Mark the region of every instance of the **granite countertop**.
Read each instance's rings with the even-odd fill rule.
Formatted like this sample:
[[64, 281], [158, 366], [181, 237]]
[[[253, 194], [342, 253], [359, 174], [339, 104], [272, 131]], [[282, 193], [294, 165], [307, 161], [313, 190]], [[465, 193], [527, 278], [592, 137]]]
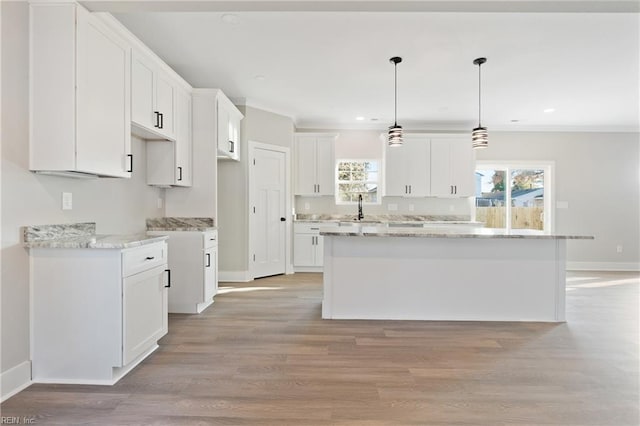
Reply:
[[166, 240], [168, 236], [149, 236], [144, 233], [121, 235], [101, 235], [95, 234], [95, 222], [84, 223], [30, 226], [23, 228], [24, 246], [28, 248], [78, 248], [101, 249], [122, 249], [136, 247], [161, 241]]
[[443, 229], [413, 228], [391, 228], [384, 226], [372, 226], [355, 224], [351, 226], [329, 226], [320, 228], [320, 235], [327, 236], [385, 237], [408, 237], [431, 238], [491, 238], [514, 239], [594, 239], [594, 236], [582, 236], [554, 235], [544, 234], [539, 231], [529, 230], [512, 230], [508, 232], [503, 229], [484, 228], [462, 229], [458, 230], [453, 228]]
[[216, 230], [214, 218], [179, 217], [164, 217], [162, 218], [155, 218], [147, 219], [146, 222], [147, 231], [201, 231], [199, 232]]
[[417, 223], [430, 224], [445, 224], [458, 225], [458, 224], [484, 226], [484, 222], [475, 221], [471, 221], [469, 216], [461, 215], [365, 215], [364, 219], [359, 221], [355, 219], [354, 215], [322, 214], [298, 214], [294, 222], [309, 223], [326, 223], [353, 222], [357, 224], [405, 224], [412, 225]]

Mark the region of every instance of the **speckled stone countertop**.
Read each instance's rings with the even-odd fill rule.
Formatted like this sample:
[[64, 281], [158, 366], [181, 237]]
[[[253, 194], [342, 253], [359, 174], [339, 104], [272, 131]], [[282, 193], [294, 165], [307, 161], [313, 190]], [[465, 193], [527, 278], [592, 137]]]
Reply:
[[320, 235], [327, 236], [384, 237], [407, 237], [430, 238], [491, 238], [514, 239], [594, 239], [594, 236], [580, 236], [554, 235], [544, 234], [539, 231], [529, 230], [512, 230], [508, 232], [503, 229], [483, 228], [463, 229], [459, 230], [454, 228], [439, 229], [419, 228], [391, 228], [384, 226], [372, 226], [355, 224], [351, 226], [328, 226], [320, 228]]
[[146, 220], [147, 231], [210, 231], [216, 229], [214, 218], [179, 217], [164, 217], [162, 218], [152, 218]]
[[28, 248], [79, 248], [102, 249], [122, 249], [140, 246], [160, 241], [166, 240], [168, 236], [148, 236], [144, 233], [123, 235], [99, 235], [95, 234], [96, 224], [92, 222], [85, 223], [42, 225], [23, 227], [24, 246]]
[[463, 215], [365, 215], [364, 219], [357, 221], [354, 215], [324, 214], [297, 214], [295, 221], [298, 222], [324, 223], [339, 222], [352, 222], [364, 224], [390, 223], [393, 224], [414, 224], [418, 223], [431, 224], [462, 224], [483, 226], [484, 222], [471, 221], [469, 216]]

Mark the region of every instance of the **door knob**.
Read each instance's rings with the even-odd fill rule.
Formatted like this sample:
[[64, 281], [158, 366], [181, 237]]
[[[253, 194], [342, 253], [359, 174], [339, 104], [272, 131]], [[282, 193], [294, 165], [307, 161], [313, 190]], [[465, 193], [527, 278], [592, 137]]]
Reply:
[[286, 218], [285, 217], [281, 217], [280, 220], [281, 222], [285, 222], [286, 220]]

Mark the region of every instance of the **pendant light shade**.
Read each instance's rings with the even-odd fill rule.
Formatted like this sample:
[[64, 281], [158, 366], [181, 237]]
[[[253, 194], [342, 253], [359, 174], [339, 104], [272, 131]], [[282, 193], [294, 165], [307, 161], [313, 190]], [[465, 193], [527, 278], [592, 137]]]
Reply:
[[485, 63], [487, 59], [483, 57], [479, 58], [476, 58], [473, 62], [474, 65], [478, 65], [478, 126], [472, 130], [472, 147], [475, 149], [488, 147], [488, 132], [486, 127], [482, 127], [481, 122], [481, 65]]
[[388, 136], [388, 145], [392, 147], [395, 146], [401, 146], [403, 143], [403, 132], [402, 127], [397, 124], [397, 64], [403, 61], [401, 57], [390, 57], [390, 62], [394, 64], [394, 125], [389, 127]]

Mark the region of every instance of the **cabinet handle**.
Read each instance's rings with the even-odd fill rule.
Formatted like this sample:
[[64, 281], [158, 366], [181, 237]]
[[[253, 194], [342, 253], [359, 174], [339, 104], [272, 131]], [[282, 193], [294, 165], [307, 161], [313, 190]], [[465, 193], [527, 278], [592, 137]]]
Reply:
[[454, 194], [458, 195], [457, 194], [457, 185], [454, 185]]
[[206, 267], [210, 267], [211, 265], [211, 257], [210, 253], [206, 253], [207, 261]]
[[159, 111], [154, 111], [154, 113], [156, 116], [156, 122], [154, 126], [154, 127], [159, 128], [160, 128], [160, 115]]
[[229, 140], [231, 141], [229, 141], [230, 147], [230, 151], [228, 152], [233, 153], [235, 152], [234, 149], [234, 141]]
[[159, 113], [160, 121], [159, 129], [163, 129], [163, 113]]
[[178, 171], [179, 175], [177, 180], [180, 181], [182, 181], [183, 177], [182, 172], [182, 167], [180, 166], [178, 166]]
[[412, 192], [412, 187], [413, 186], [409, 185], [409, 194], [413, 193]]
[[171, 270], [169, 269], [165, 269], [165, 273], [166, 271], [168, 276], [167, 279], [167, 285], [163, 287], [168, 288], [172, 287], [171, 286]]
[[156, 257], [152, 256], [148, 256], [147, 255], [146, 260], [152, 260]]
[[133, 155], [131, 154], [127, 154], [127, 156], [129, 160], [129, 169], [125, 171], [127, 172], [133, 172]]
[[317, 184], [317, 189], [318, 187], [317, 192], [320, 193], [320, 184]]

